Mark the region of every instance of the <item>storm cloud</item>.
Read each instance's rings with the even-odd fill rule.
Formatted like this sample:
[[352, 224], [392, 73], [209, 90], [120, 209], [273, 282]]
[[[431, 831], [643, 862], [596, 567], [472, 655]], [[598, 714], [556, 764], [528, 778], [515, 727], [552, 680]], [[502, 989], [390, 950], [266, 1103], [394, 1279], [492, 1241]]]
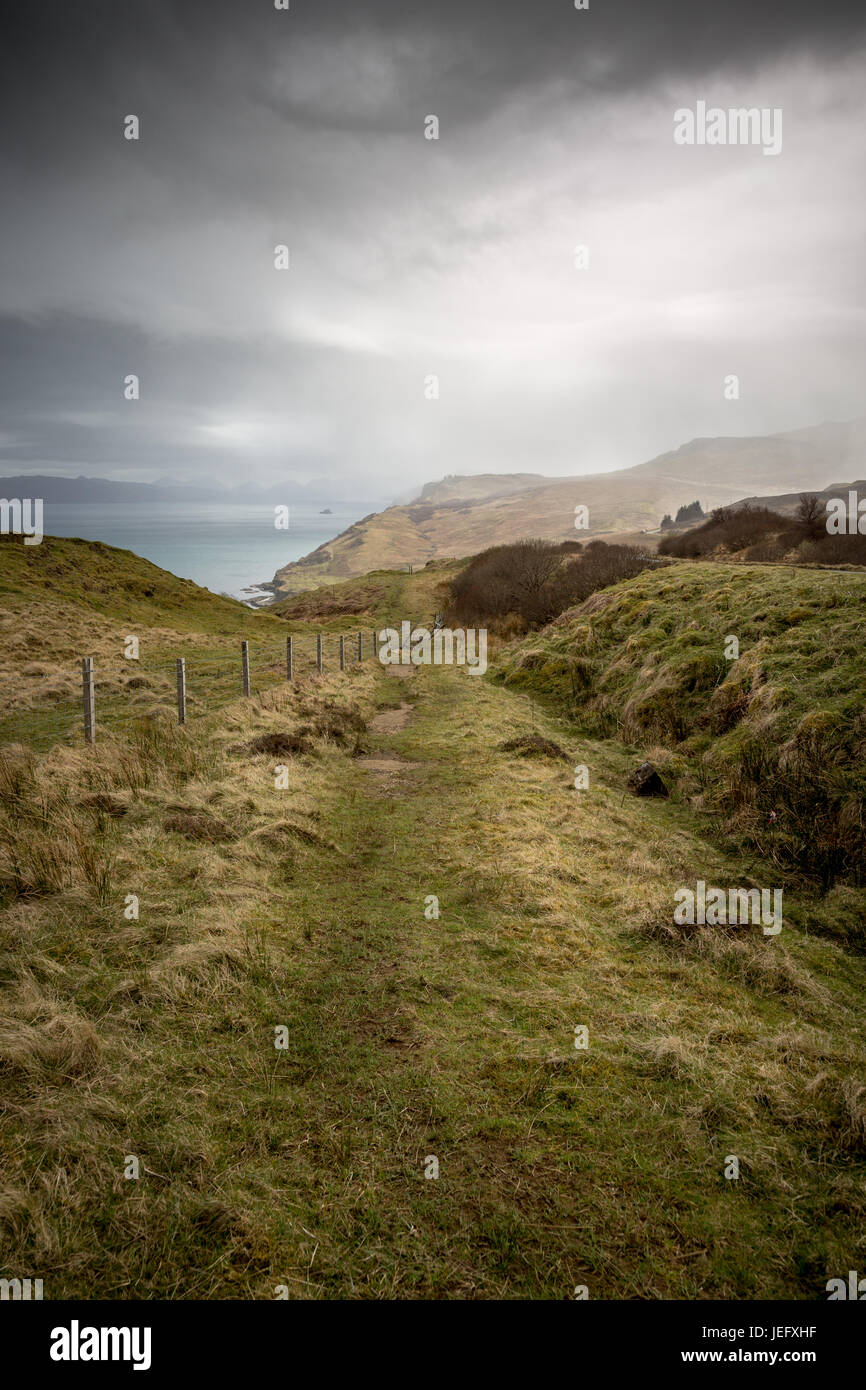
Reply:
[[[76, 472], [189, 481], [363, 480], [371, 495], [390, 495], [447, 472], [527, 470], [565, 475], [638, 463], [695, 435], [762, 433], [862, 414], [866, 13], [858, 5], [631, 3], [440, 4], [292, 2], [287, 12], [266, 3], [112, 3], [21, 5], [0, 58], [2, 230], [0, 472]], [[681, 147], [673, 142], [674, 111], [697, 104], [782, 109], [784, 140], [776, 159], [751, 146]], [[141, 400], [124, 401], [123, 378], [140, 376]], [[140, 140], [123, 139], [124, 116], [140, 117]], [[289, 246], [290, 270], [274, 269], [274, 246]], [[725, 400], [723, 380], [738, 375], [740, 400]], [[424, 139], [427, 116], [438, 116], [439, 140]], [[439, 400], [425, 399], [424, 381], [438, 376]], [[588, 268], [575, 269], [575, 246], [588, 247]]]

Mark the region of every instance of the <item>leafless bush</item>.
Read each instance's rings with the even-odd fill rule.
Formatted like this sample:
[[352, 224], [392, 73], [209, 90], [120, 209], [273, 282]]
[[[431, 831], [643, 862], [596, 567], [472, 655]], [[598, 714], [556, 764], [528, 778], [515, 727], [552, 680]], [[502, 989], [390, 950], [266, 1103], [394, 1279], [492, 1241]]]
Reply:
[[789, 519], [767, 508], [745, 505], [721, 507], [714, 510], [707, 521], [682, 535], [666, 536], [659, 542], [658, 553], [681, 558], [698, 558], [721, 548], [730, 552], [737, 552], [766, 541], [772, 537], [781, 537], [784, 549], [794, 545], [801, 539], [801, 534]]
[[807, 541], [801, 548], [801, 555], [804, 560], [825, 565], [866, 565], [866, 535], [829, 534], [825, 532], [819, 539]]
[[702, 558], [721, 549], [732, 553], [744, 551], [746, 560], [769, 561], [782, 560], [790, 551], [796, 551], [798, 559], [820, 564], [866, 564], [866, 536], [829, 534], [826, 529], [826, 506], [820, 497], [803, 494], [793, 518], [785, 517], [767, 508], [750, 506], [746, 504], [717, 508], [703, 524], [681, 534], [663, 536], [658, 545], [658, 554], [679, 558]]
[[650, 561], [649, 553], [641, 548], [594, 541], [582, 546], [576, 542], [556, 543], [533, 540], [493, 548], [473, 558], [452, 583], [449, 619], [469, 624], [490, 624], [507, 619], [513, 626], [520, 622], [527, 627], [541, 626], [601, 588], [639, 573]]
[[803, 540], [819, 540], [826, 532], [826, 512], [825, 505], [820, 498], [813, 494], [803, 494], [800, 499], [795, 514], [795, 523]]

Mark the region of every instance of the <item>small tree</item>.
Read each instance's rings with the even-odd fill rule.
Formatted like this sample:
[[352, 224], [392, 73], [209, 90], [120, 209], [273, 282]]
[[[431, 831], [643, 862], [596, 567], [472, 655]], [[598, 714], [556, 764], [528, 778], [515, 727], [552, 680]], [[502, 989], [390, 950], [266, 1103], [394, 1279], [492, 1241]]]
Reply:
[[660, 529], [664, 531], [673, 527], [674, 523], [670, 515], [666, 513], [661, 522]]
[[819, 540], [822, 535], [826, 535], [826, 510], [823, 502], [818, 496], [803, 494], [800, 498], [795, 514], [796, 526], [805, 540]]

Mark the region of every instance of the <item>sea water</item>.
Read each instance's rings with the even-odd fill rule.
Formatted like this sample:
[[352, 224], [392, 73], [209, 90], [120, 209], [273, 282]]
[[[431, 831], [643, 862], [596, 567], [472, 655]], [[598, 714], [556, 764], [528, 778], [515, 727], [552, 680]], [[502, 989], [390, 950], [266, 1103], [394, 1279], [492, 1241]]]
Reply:
[[333, 538], [365, 513], [360, 509], [323, 515], [314, 507], [290, 507], [289, 529], [276, 529], [274, 507], [266, 503], [256, 504], [174, 502], [122, 503], [44, 503], [44, 535], [78, 537], [128, 549], [177, 576], [190, 579], [214, 592], [252, 601], [262, 596], [257, 586], [273, 579], [276, 570]]

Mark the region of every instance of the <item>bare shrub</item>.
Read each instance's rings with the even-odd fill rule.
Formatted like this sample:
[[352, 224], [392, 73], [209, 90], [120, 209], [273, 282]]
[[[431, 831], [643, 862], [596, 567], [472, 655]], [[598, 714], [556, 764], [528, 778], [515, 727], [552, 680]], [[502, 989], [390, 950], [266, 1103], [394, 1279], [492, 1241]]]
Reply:
[[707, 521], [682, 535], [667, 535], [659, 542], [658, 553], [679, 558], [698, 558], [720, 549], [734, 553], [777, 537], [783, 553], [801, 539], [801, 534], [789, 519], [767, 508], [743, 505], [715, 508]]
[[825, 505], [821, 499], [813, 494], [805, 494], [801, 496], [795, 514], [795, 523], [803, 540], [819, 540], [826, 532], [826, 512]]
[[536, 539], [492, 548], [473, 558], [452, 582], [449, 619], [471, 625], [487, 624], [515, 630], [519, 622], [525, 629], [542, 626], [599, 589], [640, 573], [650, 562], [650, 554], [643, 548], [593, 541], [583, 546], [577, 542], [552, 543]]

